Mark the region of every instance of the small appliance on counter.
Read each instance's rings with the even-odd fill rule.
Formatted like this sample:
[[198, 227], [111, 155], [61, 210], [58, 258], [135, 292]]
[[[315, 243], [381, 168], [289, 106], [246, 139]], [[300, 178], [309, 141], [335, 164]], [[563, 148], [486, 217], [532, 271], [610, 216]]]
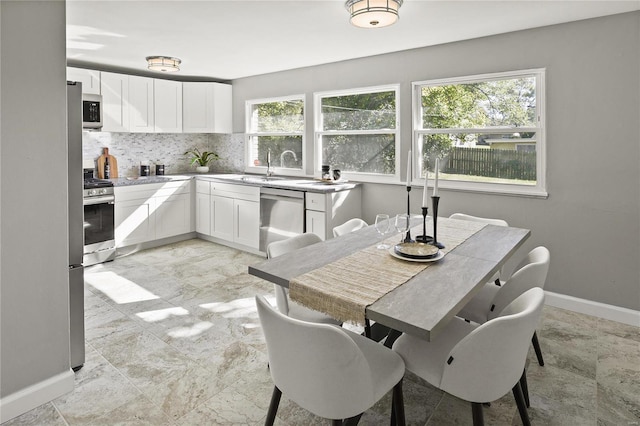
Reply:
[[140, 176], [150, 176], [150, 166], [148, 165], [140, 165]]
[[165, 174], [165, 166], [162, 164], [156, 164], [155, 169], [155, 173], [157, 176], [161, 176]]

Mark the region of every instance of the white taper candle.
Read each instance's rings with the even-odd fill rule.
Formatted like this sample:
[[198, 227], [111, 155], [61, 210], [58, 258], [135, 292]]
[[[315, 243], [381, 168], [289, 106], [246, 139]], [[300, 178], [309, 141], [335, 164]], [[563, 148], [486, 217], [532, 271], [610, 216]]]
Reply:
[[435, 167], [435, 180], [434, 184], [433, 197], [438, 196], [438, 182], [439, 176], [438, 178], [439, 170], [439, 158], [436, 158]]
[[407, 187], [410, 187], [411, 185], [411, 178], [412, 174], [411, 163], [411, 156], [412, 152], [410, 149], [408, 153], [407, 172], [407, 176], [406, 183]]
[[[428, 207], [428, 189], [427, 191], [428, 183], [428, 170], [425, 166], [425, 180], [424, 184], [423, 193], [422, 207]], [[428, 164], [428, 159], [427, 162]]]

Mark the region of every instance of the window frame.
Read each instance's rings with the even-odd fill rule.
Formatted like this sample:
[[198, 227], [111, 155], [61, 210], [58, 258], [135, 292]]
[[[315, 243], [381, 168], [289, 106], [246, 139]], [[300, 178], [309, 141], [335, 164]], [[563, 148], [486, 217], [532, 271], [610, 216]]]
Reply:
[[[320, 177], [322, 162], [322, 145], [321, 140], [324, 135], [334, 136], [335, 135], [361, 135], [394, 134], [395, 138], [395, 162], [393, 175], [386, 175], [373, 173], [341, 171], [342, 178], [363, 182], [378, 183], [396, 183], [400, 181], [400, 167], [401, 163], [400, 159], [401, 149], [401, 121], [400, 110], [401, 102], [400, 83], [373, 86], [317, 92], [313, 93], [314, 117], [314, 163], [313, 172], [315, 177]], [[363, 94], [376, 93], [379, 92], [394, 92], [396, 103], [395, 111], [396, 121], [396, 128], [386, 130], [382, 129], [368, 130], [346, 130], [348, 131], [326, 130], [322, 130], [322, 98]]]
[[[301, 136], [302, 148], [301, 169], [271, 166], [270, 169], [274, 174], [278, 174], [294, 176], [306, 176], [306, 167], [307, 163], [306, 146], [307, 111], [306, 98], [306, 94], [296, 94], [284, 96], [245, 100], [245, 161], [244, 168], [245, 172], [250, 173], [266, 174], [267, 170], [267, 166], [256, 166], [251, 163], [251, 153], [252, 149], [251, 140], [253, 137], [266, 136]], [[302, 101], [303, 107], [303, 127], [300, 133], [282, 132], [251, 132], [251, 124], [252, 110], [255, 105], [278, 102], [284, 101]]]
[[[434, 79], [412, 82], [412, 149], [419, 154], [413, 156], [415, 164], [422, 157], [422, 145], [420, 141], [422, 135], [437, 134], [448, 134], [458, 130], [463, 130], [470, 133], [475, 132], [482, 133], [493, 132], [498, 133], [511, 131], [511, 129], [477, 128], [435, 129], [422, 129], [422, 88], [426, 86], [439, 86], [474, 83], [488, 81], [527, 77], [535, 77], [536, 85], [536, 115], [537, 125], [533, 127], [517, 127], [518, 131], [530, 131], [536, 132], [536, 185], [527, 185], [512, 183], [475, 182], [463, 180], [439, 180], [439, 188], [450, 190], [486, 193], [493, 193], [544, 198], [548, 197], [546, 186], [546, 149], [545, 82], [546, 68], [540, 68], [472, 75], [447, 78]], [[412, 179], [415, 183], [424, 185], [424, 178], [418, 175], [421, 165], [413, 164], [414, 175]], [[429, 177], [430, 185], [433, 185], [433, 177], [431, 173]]]

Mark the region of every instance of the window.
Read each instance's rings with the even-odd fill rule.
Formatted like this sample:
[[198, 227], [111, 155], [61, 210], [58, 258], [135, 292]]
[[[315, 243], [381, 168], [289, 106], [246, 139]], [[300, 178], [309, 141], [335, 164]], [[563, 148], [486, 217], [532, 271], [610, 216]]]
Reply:
[[304, 132], [305, 128], [304, 107], [304, 95], [273, 99], [246, 101], [246, 118], [247, 157], [248, 161], [247, 168], [258, 167], [266, 168], [268, 153], [270, 153], [271, 162], [269, 166], [287, 169], [302, 171], [304, 161]]
[[419, 82], [414, 84], [414, 150], [420, 153], [418, 164], [419, 177], [424, 177], [424, 169], [434, 172], [435, 158], [440, 158], [439, 178], [450, 188], [471, 188], [494, 191], [530, 194], [544, 194], [544, 118], [543, 114], [544, 70], [523, 71]]
[[399, 87], [395, 85], [382, 87], [348, 90], [350, 91], [315, 93], [316, 129], [316, 170], [319, 171], [321, 165], [326, 164], [347, 174], [358, 173], [361, 180], [366, 173], [371, 176], [392, 177], [396, 176], [396, 160], [399, 147], [399, 118], [397, 108]]

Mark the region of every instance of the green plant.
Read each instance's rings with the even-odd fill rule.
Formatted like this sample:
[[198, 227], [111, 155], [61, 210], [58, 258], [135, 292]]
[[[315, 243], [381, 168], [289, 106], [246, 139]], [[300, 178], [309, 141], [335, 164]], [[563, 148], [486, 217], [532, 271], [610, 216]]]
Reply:
[[208, 151], [201, 151], [197, 148], [193, 149], [185, 152], [184, 155], [191, 155], [191, 160], [190, 164], [193, 165], [197, 163], [200, 166], [207, 166], [211, 161], [219, 159], [218, 154]]

